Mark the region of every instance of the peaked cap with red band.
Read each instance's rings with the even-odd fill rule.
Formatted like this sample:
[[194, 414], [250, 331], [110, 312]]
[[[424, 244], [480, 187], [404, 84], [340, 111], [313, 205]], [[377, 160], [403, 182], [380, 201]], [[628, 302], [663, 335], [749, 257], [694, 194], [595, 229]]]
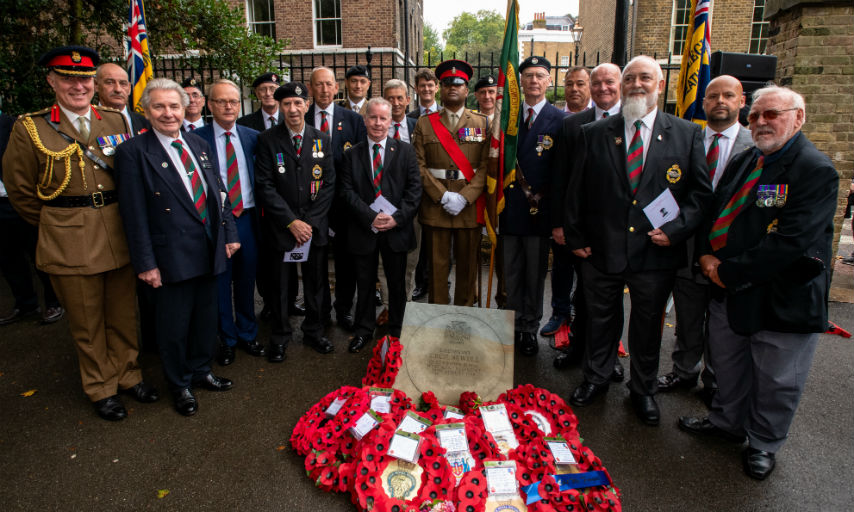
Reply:
[[52, 49], [46, 53], [39, 59], [38, 64], [44, 66], [58, 74], [68, 76], [94, 76], [96, 73], [96, 68], [100, 60], [98, 53], [94, 49], [84, 46], [65, 46]]
[[473, 69], [470, 64], [462, 60], [451, 59], [441, 62], [436, 68], [436, 75], [442, 83], [453, 85], [467, 84], [473, 74]]

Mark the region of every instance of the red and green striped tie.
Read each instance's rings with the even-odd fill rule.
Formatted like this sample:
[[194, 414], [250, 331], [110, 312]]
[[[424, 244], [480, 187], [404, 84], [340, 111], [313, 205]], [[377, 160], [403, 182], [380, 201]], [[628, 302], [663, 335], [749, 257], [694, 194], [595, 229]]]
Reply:
[[709, 168], [709, 175], [710, 181], [713, 181], [715, 176], [719, 157], [719, 140], [722, 135], [721, 133], [716, 133], [714, 135], [706, 156], [707, 164]]
[[399, 140], [400, 140], [400, 132], [401, 124], [399, 123], [395, 123], [395, 131], [393, 137], [394, 139]]
[[744, 207], [748, 200], [748, 196], [760, 178], [763, 169], [764, 161], [764, 156], [760, 156], [755, 167], [747, 177], [746, 181], [736, 193], [732, 197], [726, 205], [714, 223], [709, 235], [709, 239], [713, 250], [716, 251], [726, 246], [728, 230], [736, 217]]
[[379, 197], [381, 194], [382, 165], [382, 160], [380, 152], [381, 144], [373, 144], [373, 185], [375, 192], [375, 197]]
[[300, 135], [294, 135], [292, 141], [293, 139], [294, 148], [296, 153], [298, 157], [301, 155], [301, 146], [302, 136]]
[[203, 222], [207, 224], [207, 212], [206, 195], [202, 184], [200, 175], [194, 164], [192, 159], [180, 140], [176, 139], [170, 144], [180, 151], [180, 159], [187, 175], [190, 179], [194, 204]]
[[643, 167], [643, 142], [640, 131], [642, 122], [638, 120], [634, 122], [635, 131], [628, 149], [627, 162], [627, 172], [632, 195], [635, 195], [639, 187], [640, 180]]
[[239, 217], [243, 210], [243, 206], [239, 173], [235, 150], [231, 139], [232, 133], [226, 130], [225, 134], [226, 140], [225, 146], [226, 154], [228, 198], [232, 208], [232, 212], [235, 217]]
[[323, 132], [327, 134], [329, 134], [329, 125], [327, 117], [327, 113], [325, 110], [320, 112], [321, 116], [321, 125], [319, 129]]

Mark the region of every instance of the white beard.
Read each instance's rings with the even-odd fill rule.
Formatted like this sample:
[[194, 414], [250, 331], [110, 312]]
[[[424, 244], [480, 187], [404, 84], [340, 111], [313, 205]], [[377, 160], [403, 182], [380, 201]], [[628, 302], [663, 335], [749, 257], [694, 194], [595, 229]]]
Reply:
[[640, 96], [629, 96], [623, 99], [622, 108], [622, 114], [629, 124], [631, 124], [647, 115], [650, 106], [656, 106], [658, 99], [658, 93], [656, 92], [650, 95]]

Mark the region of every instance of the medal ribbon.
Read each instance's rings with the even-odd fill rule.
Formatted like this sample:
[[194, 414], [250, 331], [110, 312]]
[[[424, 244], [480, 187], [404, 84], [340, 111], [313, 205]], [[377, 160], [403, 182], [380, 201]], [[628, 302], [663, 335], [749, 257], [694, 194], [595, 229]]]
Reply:
[[232, 212], [235, 217], [239, 217], [243, 211], [243, 206], [240, 179], [235, 149], [231, 140], [232, 133], [226, 130], [225, 134], [226, 140], [225, 146], [226, 154], [228, 198], [232, 208]]
[[200, 175], [188, 152], [180, 140], [176, 139], [170, 144], [180, 151], [180, 159], [187, 175], [190, 177], [192, 192], [194, 204], [203, 222], [207, 225], [207, 212], [206, 195], [203, 188]]
[[744, 207], [747, 202], [748, 196], [760, 178], [763, 169], [764, 161], [764, 156], [760, 156], [755, 167], [747, 177], [746, 181], [736, 193], [731, 198], [715, 221], [709, 234], [709, 239], [713, 250], [716, 251], [726, 246], [727, 240], [727, 234], [731, 224]]

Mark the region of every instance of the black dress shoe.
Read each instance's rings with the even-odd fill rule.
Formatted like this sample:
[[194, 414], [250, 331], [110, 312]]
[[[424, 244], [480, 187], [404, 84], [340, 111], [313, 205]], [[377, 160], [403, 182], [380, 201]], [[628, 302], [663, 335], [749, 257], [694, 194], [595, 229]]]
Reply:
[[350, 341], [348, 350], [352, 353], [357, 353], [361, 351], [361, 349], [370, 341], [366, 337], [360, 336], [354, 336]]
[[411, 300], [416, 301], [421, 299], [427, 296], [428, 290], [426, 286], [416, 286], [413, 291]]
[[607, 392], [609, 385], [608, 383], [597, 385], [585, 380], [573, 392], [570, 398], [570, 403], [576, 406], [583, 407], [591, 404], [597, 396], [601, 395]]
[[201, 378], [193, 381], [193, 387], [201, 387], [211, 391], [227, 391], [231, 389], [233, 385], [232, 381], [223, 377], [217, 377], [213, 373], [209, 373]]
[[336, 313], [336, 321], [338, 325], [345, 330], [350, 331], [354, 330], [354, 319], [352, 314], [346, 313]]
[[518, 346], [521, 354], [525, 356], [532, 356], [538, 353], [538, 342], [535, 334], [527, 332], [522, 332], [520, 337]]
[[118, 421], [127, 417], [127, 412], [118, 395], [114, 395], [98, 401], [93, 403], [93, 404], [98, 415], [103, 419], [110, 421]]
[[185, 416], [192, 416], [198, 411], [198, 404], [196, 399], [191, 390], [187, 388], [184, 388], [177, 392], [173, 392], [173, 396], [175, 404], [175, 409], [181, 414]]
[[618, 359], [617, 361], [616, 359], [613, 372], [611, 376], [611, 382], [622, 382], [624, 379], [624, 368]]
[[712, 436], [721, 438], [727, 441], [734, 442], [739, 444], [744, 442], [745, 436], [740, 436], [726, 431], [712, 424], [708, 417], [699, 418], [683, 416], [679, 418], [678, 424], [680, 429], [691, 434], [702, 436]]
[[660, 420], [660, 411], [653, 395], [644, 395], [633, 392], [630, 394], [632, 404], [638, 416], [645, 424], [655, 426], [659, 424]]
[[238, 346], [245, 351], [250, 355], [257, 357], [263, 357], [266, 353], [264, 346], [256, 340], [248, 341], [238, 340]]
[[282, 362], [286, 359], [285, 346], [284, 344], [273, 344], [271, 343], [267, 352], [267, 358], [269, 362], [274, 363], [278, 363]]
[[321, 354], [326, 354], [330, 353], [334, 351], [334, 347], [331, 342], [325, 337], [321, 336], [320, 338], [316, 339], [309, 338], [304, 340], [304, 343], [312, 348], [316, 351]]
[[219, 348], [217, 359], [218, 364], [222, 366], [227, 366], [233, 363], [235, 359], [235, 352], [234, 347], [229, 346], [225, 344], [221, 344]]
[[34, 308], [29, 310], [21, 310], [15, 307], [9, 314], [2, 317], [0, 317], [0, 326], [8, 325], [14, 323], [23, 319], [38, 312], [38, 308]]
[[65, 312], [64, 308], [57, 306], [46, 307], [46, 308], [42, 316], [41, 324], [49, 324], [54, 323], [58, 321], [64, 316]]
[[667, 392], [679, 389], [691, 389], [697, 385], [697, 377], [690, 379], [681, 378], [676, 372], [671, 372], [658, 377], [658, 391], [663, 392]]
[[144, 403], [152, 403], [159, 400], [159, 394], [157, 389], [153, 386], [147, 384], [143, 381], [141, 381], [130, 388], [121, 391], [122, 393], [130, 395], [139, 402]]
[[304, 305], [305, 303], [295, 302], [289, 306], [289, 316], [305, 316], [306, 312]]
[[763, 480], [771, 474], [775, 466], [775, 454], [770, 452], [761, 450], [749, 446], [742, 452], [743, 464], [745, 473], [752, 478], [759, 480]]

